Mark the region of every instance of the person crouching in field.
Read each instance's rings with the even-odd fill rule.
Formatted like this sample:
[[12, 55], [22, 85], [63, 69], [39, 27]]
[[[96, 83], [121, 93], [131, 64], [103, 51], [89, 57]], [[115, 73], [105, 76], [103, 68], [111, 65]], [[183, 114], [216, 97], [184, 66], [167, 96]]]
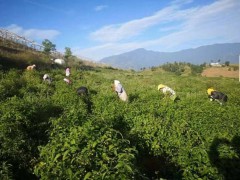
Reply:
[[70, 75], [70, 68], [68, 66], [65, 71], [67, 77], [71, 76]]
[[88, 113], [92, 113], [92, 108], [93, 102], [92, 104], [91, 97], [89, 95], [89, 91], [87, 87], [83, 86], [82, 86], [78, 88], [77, 89], [76, 91], [78, 96], [82, 98], [83, 102], [87, 105], [87, 109]]
[[72, 83], [70, 79], [66, 78], [62, 79], [68, 84], [70, 85]]
[[49, 83], [47, 84], [51, 84], [52, 80], [52, 79], [48, 74], [44, 74], [43, 79], [43, 81]]
[[82, 86], [77, 89], [77, 94], [80, 96], [87, 96], [88, 94], [88, 89], [86, 87]]
[[171, 100], [175, 101], [177, 98], [176, 92], [174, 90], [167, 86], [162, 84], [159, 84], [158, 86], [158, 90], [163, 92], [163, 93], [165, 97], [163, 98], [170, 97]]
[[126, 92], [120, 82], [121, 81], [115, 80], [114, 81], [113, 90], [114, 90], [122, 101], [128, 101], [128, 97]]
[[227, 102], [228, 98], [227, 95], [224, 94], [224, 93], [217, 91], [212, 88], [208, 88], [207, 90], [208, 98], [210, 98], [210, 101], [216, 101], [222, 105]]
[[29, 71], [36, 69], [36, 65], [34, 64], [32, 65], [27, 66], [26, 70], [27, 69]]

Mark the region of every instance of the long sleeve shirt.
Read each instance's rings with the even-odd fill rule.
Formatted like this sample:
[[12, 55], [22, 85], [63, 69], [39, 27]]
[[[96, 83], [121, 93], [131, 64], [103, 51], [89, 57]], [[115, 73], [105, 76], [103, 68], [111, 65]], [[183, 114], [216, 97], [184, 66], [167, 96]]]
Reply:
[[168, 87], [164, 87], [162, 90], [163, 93], [166, 94], [169, 92], [172, 94], [170, 95], [175, 95], [176, 94], [175, 91]]
[[119, 84], [115, 87], [115, 91], [119, 94], [118, 95], [122, 93], [124, 90], [121, 84]]

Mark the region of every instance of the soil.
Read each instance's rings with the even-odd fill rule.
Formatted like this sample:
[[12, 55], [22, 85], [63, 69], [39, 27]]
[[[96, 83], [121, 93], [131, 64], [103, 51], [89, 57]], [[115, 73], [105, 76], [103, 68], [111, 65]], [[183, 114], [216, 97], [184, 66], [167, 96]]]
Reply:
[[207, 68], [203, 71], [201, 75], [207, 77], [226, 77], [235, 78], [239, 78], [240, 74], [239, 76], [239, 70], [235, 70], [234, 72], [233, 67], [210, 67], [208, 68]]

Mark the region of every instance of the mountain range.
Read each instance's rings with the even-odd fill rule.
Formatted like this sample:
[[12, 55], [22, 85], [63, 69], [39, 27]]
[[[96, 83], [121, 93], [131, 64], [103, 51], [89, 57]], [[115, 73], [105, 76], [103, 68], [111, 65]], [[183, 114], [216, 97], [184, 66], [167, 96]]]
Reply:
[[179, 51], [173, 52], [159, 52], [155, 51], [147, 50], [143, 48], [138, 49], [128, 52], [117, 55], [106, 57], [100, 60], [101, 63], [107, 64], [117, 68], [138, 70], [142, 68], [148, 68], [154, 66], [158, 66], [168, 62], [188, 62], [194, 64], [200, 64], [220, 61], [222, 63], [228, 61], [235, 64], [239, 62], [240, 48], [240, 43], [225, 43], [223, 44], [217, 44], [202, 46], [195, 48], [187, 49]]

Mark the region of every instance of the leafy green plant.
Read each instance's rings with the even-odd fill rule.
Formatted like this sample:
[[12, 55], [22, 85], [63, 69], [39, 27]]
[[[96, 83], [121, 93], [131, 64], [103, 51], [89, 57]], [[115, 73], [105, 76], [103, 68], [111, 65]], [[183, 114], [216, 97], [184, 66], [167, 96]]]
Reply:
[[[25, 177], [47, 179], [167, 179], [222, 179], [231, 177], [238, 177], [238, 171], [233, 167], [239, 167], [239, 152], [234, 139], [238, 139], [240, 132], [238, 128], [240, 124], [239, 117], [239, 84], [238, 79], [220, 78], [209, 78], [197, 76], [179, 76], [169, 72], [165, 72], [159, 68], [139, 72], [118, 70], [109, 68], [94, 68], [82, 70], [76, 67], [72, 69], [71, 77], [72, 84], [68, 85], [62, 80], [65, 76], [63, 68], [47, 70], [38, 69], [32, 72], [13, 70], [0, 73], [1, 82], [0, 87], [0, 177], [7, 178]], [[223, 106], [209, 101], [206, 91], [207, 87], [213, 87], [227, 94], [229, 101]], [[120, 79], [129, 97], [129, 102], [121, 102], [116, 94], [111, 89], [111, 84], [114, 79]], [[174, 89], [181, 101], [174, 102], [164, 99], [162, 93], [156, 90], [159, 83], [165, 84]], [[76, 89], [81, 86], [87, 86], [90, 94], [86, 97], [77, 96]], [[53, 79], [52, 85], [47, 84], [42, 81], [42, 76], [46, 73], [50, 74]], [[212, 150], [216, 143], [216, 139], [223, 139], [228, 142]], [[228, 173], [225, 159], [229, 165], [233, 162], [231, 174]], [[156, 163], [157, 167], [145, 165], [149, 160]], [[214, 157], [211, 152], [217, 152], [220, 156]], [[217, 157], [219, 163], [214, 163]]]

